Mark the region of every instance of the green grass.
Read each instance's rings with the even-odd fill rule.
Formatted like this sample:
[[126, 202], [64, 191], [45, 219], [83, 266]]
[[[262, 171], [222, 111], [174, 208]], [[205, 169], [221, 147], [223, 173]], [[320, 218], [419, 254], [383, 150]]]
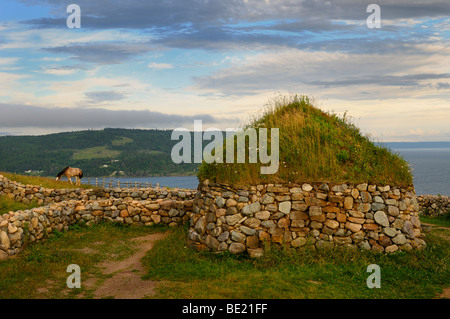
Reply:
[[23, 202], [18, 202], [13, 199], [10, 198], [5, 195], [1, 196], [0, 197], [0, 215], [2, 215], [11, 211], [24, 210], [40, 206], [34, 201], [33, 201], [29, 204], [21, 203]]
[[[204, 161], [200, 168], [198, 176], [200, 180], [209, 179], [213, 181], [240, 186], [251, 184], [266, 183], [340, 182], [358, 183], [387, 184], [405, 187], [412, 185], [412, 177], [408, 164], [399, 154], [395, 154], [386, 148], [376, 145], [355, 126], [350, 121], [346, 116], [340, 117], [334, 114], [327, 113], [315, 107], [308, 97], [293, 96], [276, 99], [268, 104], [266, 108], [252, 119], [244, 128], [279, 128], [279, 168], [277, 174], [267, 175], [260, 174], [261, 163], [248, 163], [216, 163], [208, 164]], [[270, 129], [267, 137], [270, 143]], [[223, 146], [224, 154], [227, 146]], [[236, 139], [232, 142], [236, 145]]]
[[[147, 279], [161, 280], [165, 283], [159, 286], [158, 298], [242, 298], [259, 299], [322, 298], [378, 298], [382, 299], [401, 298], [433, 298], [450, 284], [449, 256], [450, 252], [448, 241], [436, 235], [430, 235], [427, 239], [428, 246], [424, 251], [402, 252], [390, 255], [342, 249], [319, 251], [307, 248], [297, 250], [271, 247], [262, 259], [251, 259], [244, 256], [195, 252], [185, 247], [186, 232], [178, 228], [167, 238], [157, 243], [144, 259], [144, 263], [148, 269]], [[369, 289], [366, 284], [367, 277], [371, 274], [366, 271], [369, 264], [378, 264], [381, 269], [381, 289]]]
[[421, 215], [420, 218], [420, 219], [422, 223], [426, 223], [433, 224], [437, 226], [448, 227], [450, 228], [450, 213], [448, 213], [443, 216], [425, 216]]
[[111, 144], [114, 146], [119, 146], [127, 144], [133, 142], [133, 139], [126, 137], [122, 137], [115, 139], [111, 141]]
[[[116, 150], [112, 150], [110, 149], [106, 146], [97, 146], [95, 147], [87, 148], [79, 150], [76, 150], [73, 155], [73, 160], [86, 160], [102, 158], [114, 158], [118, 157], [121, 153], [120, 151]], [[122, 139], [119, 141], [123, 143], [119, 145], [121, 145], [126, 144], [126, 140], [124, 144]]]
[[75, 178], [72, 178], [73, 184], [71, 184], [67, 181], [59, 180], [61, 181], [56, 181], [55, 178], [44, 177], [32, 176], [27, 176], [18, 174], [10, 173], [0, 172], [0, 174], [12, 181], [15, 181], [24, 185], [31, 185], [40, 186], [45, 188], [56, 189], [65, 189], [86, 188], [84, 189], [94, 188], [93, 186], [87, 185], [82, 184], [78, 186], [74, 183]]
[[[16, 257], [0, 262], [0, 298], [93, 298], [96, 287], [88, 287], [83, 283], [93, 277], [103, 280], [109, 277], [96, 266], [103, 261], [122, 260], [134, 253], [136, 243], [130, 239], [154, 232], [169, 231], [169, 235], [155, 244], [142, 261], [148, 272], [142, 280], [161, 280], [155, 298], [207, 299], [212, 298], [262, 299], [319, 298], [364, 299], [434, 298], [450, 285], [450, 247], [447, 240], [439, 234], [431, 233], [426, 237], [427, 247], [424, 251], [402, 252], [389, 255], [343, 249], [318, 251], [307, 248], [297, 250], [271, 247], [262, 259], [251, 259], [243, 255], [220, 254], [205, 252], [195, 252], [186, 247], [186, 228], [136, 227], [117, 224], [103, 223], [89, 227], [74, 226], [68, 232], [56, 233], [44, 242], [31, 244]], [[77, 264], [81, 267], [82, 289], [67, 289], [66, 282], [68, 275], [66, 269], [69, 264]], [[365, 283], [369, 274], [366, 267], [371, 264], [378, 264], [381, 269], [381, 289], [369, 289]]]
[[[133, 238], [146, 235], [150, 233], [163, 231], [167, 228], [157, 227], [136, 227], [120, 224], [103, 223], [87, 227], [73, 226], [68, 232], [56, 233], [41, 243], [33, 243], [17, 256], [0, 262], [0, 299], [67, 298], [93, 298], [94, 288], [83, 285], [89, 278], [96, 277], [102, 280], [107, 278], [96, 265], [102, 261], [121, 260], [135, 252], [136, 242], [130, 240]], [[66, 272], [67, 266], [71, 264], [76, 264], [80, 266], [81, 272], [81, 289], [69, 289], [66, 285], [66, 279], [70, 274]]]

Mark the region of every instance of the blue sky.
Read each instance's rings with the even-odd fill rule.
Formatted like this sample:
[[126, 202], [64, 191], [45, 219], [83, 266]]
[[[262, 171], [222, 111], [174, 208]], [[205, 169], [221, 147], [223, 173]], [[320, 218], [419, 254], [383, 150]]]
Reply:
[[[193, 119], [203, 119], [204, 127], [235, 128], [240, 126], [272, 99], [280, 95], [309, 94], [323, 110], [341, 114], [346, 112], [363, 131], [379, 141], [450, 141], [449, 119], [450, 115], [450, 3], [446, 0], [431, 1], [419, 0], [382, 1], [264, 0], [213, 0], [127, 1], [1, 0], [0, 8], [0, 134], [41, 134], [71, 130], [112, 127], [173, 129], [179, 127], [193, 128]], [[81, 7], [81, 29], [68, 29], [66, 7], [73, 2]], [[367, 5], [377, 3], [381, 9], [381, 29], [367, 28]]]

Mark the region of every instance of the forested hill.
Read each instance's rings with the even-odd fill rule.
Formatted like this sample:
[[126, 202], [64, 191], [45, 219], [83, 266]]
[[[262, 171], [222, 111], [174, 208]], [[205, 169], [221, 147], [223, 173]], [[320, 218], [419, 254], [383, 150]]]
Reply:
[[108, 176], [121, 174], [127, 176], [140, 176], [183, 175], [194, 174], [199, 164], [175, 164], [171, 159], [172, 146], [179, 142], [171, 140], [171, 130], [106, 129], [103, 130], [91, 130], [59, 133], [39, 136], [0, 136], [0, 171], [23, 174], [27, 173], [45, 176], [55, 176], [62, 168], [69, 166], [81, 168], [86, 176]]

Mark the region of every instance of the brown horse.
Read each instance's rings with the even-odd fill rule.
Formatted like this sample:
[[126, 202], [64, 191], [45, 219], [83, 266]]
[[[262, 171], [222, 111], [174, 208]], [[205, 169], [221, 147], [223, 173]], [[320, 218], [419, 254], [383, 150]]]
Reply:
[[64, 175], [67, 177], [71, 184], [72, 184], [72, 182], [71, 178], [74, 177], [75, 177], [76, 183], [76, 185], [80, 185], [81, 183], [81, 178], [83, 177], [83, 173], [81, 169], [77, 168], [73, 168], [69, 166], [67, 166], [59, 173], [58, 174], [56, 178], [56, 181], [59, 181], [62, 176]]

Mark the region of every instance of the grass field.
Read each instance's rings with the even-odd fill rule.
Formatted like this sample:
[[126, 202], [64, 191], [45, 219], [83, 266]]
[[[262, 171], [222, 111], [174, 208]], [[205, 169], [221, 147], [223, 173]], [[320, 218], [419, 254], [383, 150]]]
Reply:
[[18, 202], [6, 196], [0, 196], [0, 215], [2, 215], [11, 211], [24, 210], [40, 206], [37, 203], [33, 202], [29, 204]]
[[73, 184], [71, 184], [67, 181], [61, 180], [56, 182], [55, 178], [46, 177], [30, 176], [16, 174], [10, 173], [0, 172], [0, 175], [2, 175], [10, 180], [18, 182], [24, 185], [31, 185], [40, 186], [45, 188], [56, 189], [65, 189], [86, 188], [86, 189], [90, 188], [94, 188], [93, 186], [82, 184], [78, 186], [74, 183], [75, 178], [72, 178]]
[[[66, 188], [70, 189], [81, 188], [95, 188], [92, 186], [83, 184], [77, 187], [75, 184], [71, 184], [67, 181], [57, 181], [53, 178], [42, 177], [34, 176], [28, 176], [16, 174], [0, 172], [0, 174], [11, 180], [21, 183], [24, 185], [31, 185], [40, 186], [45, 188], [56, 189], [61, 189]], [[39, 205], [34, 201], [29, 204], [18, 202], [6, 196], [0, 196], [0, 215], [13, 211], [29, 209], [33, 208]]]
[[115, 146], [119, 146], [127, 144], [133, 142], [133, 139], [126, 137], [121, 137], [117, 139], [111, 141], [111, 144]]
[[[159, 298], [266, 298], [271, 299], [284, 298], [433, 298], [445, 288], [450, 286], [450, 247], [446, 240], [437, 235], [429, 235], [427, 250], [389, 255], [344, 249], [318, 251], [306, 248], [298, 251], [291, 249], [270, 249], [263, 258], [255, 260], [241, 256], [223, 255], [207, 253], [194, 253], [184, 247], [184, 231], [176, 230], [166, 240], [159, 242], [144, 260], [149, 270], [146, 278], [162, 280], [167, 283], [160, 287]], [[368, 276], [367, 267], [371, 264], [378, 264], [381, 269], [381, 289], [368, 289], [366, 282]]]
[[[120, 151], [116, 150], [112, 150], [110, 149], [106, 146], [96, 146], [98, 147], [93, 147], [79, 150], [75, 151], [72, 158], [75, 160], [86, 160], [100, 158], [114, 158], [120, 155], [121, 153]], [[121, 145], [126, 144], [127, 141], [119, 140], [117, 140], [116, 145]]]
[[[0, 298], [93, 298], [93, 288], [83, 287], [83, 281], [95, 276], [105, 279], [109, 278], [101, 273], [97, 263], [107, 260], [120, 260], [132, 254], [135, 248], [131, 239], [153, 232], [169, 231], [169, 235], [156, 243], [142, 260], [147, 273], [142, 279], [159, 281], [157, 292], [152, 298], [183, 299], [197, 298], [202, 299], [218, 298], [255, 299], [328, 298], [351, 299], [433, 298], [439, 295], [443, 289], [450, 286], [450, 247], [441, 232], [428, 234], [426, 250], [388, 255], [350, 250], [334, 250], [318, 251], [310, 249], [299, 250], [274, 248], [268, 250], [262, 259], [251, 259], [245, 256], [195, 252], [186, 247], [186, 228], [169, 229], [154, 227], [132, 227], [106, 223], [87, 227], [73, 227], [69, 232], [59, 233], [42, 243], [31, 245], [17, 257], [0, 262]], [[78, 264], [82, 270], [82, 289], [68, 289], [66, 285], [66, 267], [70, 264]], [[381, 270], [381, 288], [368, 289], [366, 282], [369, 275], [366, 268], [371, 264], [378, 264]], [[445, 235], [450, 235], [447, 229]]]
[[442, 216], [430, 217], [432, 216], [420, 216], [420, 219], [422, 223], [427, 223], [437, 225], [437, 226], [448, 227], [450, 228], [450, 213], [449, 211], [446, 215]]

